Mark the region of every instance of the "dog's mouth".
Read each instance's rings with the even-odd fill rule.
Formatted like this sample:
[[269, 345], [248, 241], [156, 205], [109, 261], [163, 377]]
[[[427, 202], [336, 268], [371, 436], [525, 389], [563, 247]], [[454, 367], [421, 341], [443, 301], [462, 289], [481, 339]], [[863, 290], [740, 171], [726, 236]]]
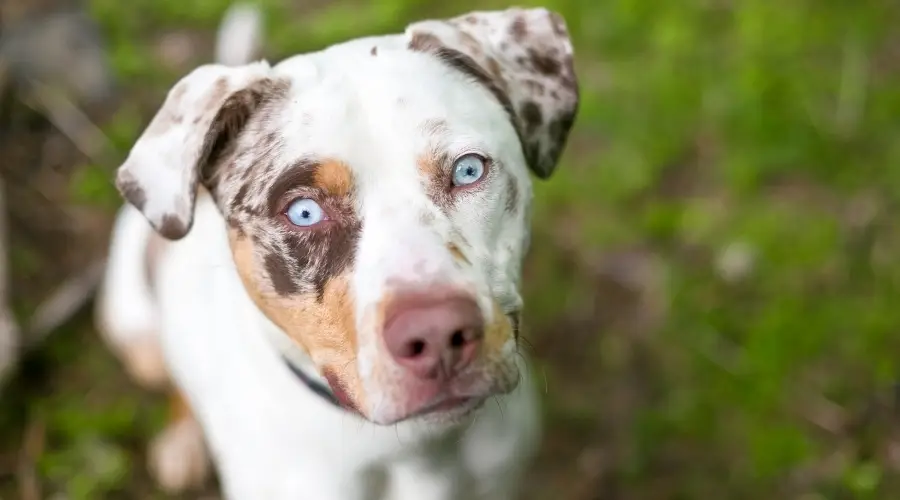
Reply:
[[[451, 421], [461, 419], [476, 411], [483, 405], [487, 398], [496, 394], [492, 392], [488, 394], [457, 394], [452, 391], [447, 391], [434, 396], [429, 402], [388, 422], [376, 422], [385, 425], [391, 425], [410, 420], [421, 418]], [[374, 421], [363, 412], [354, 403], [340, 388], [340, 384], [336, 384], [326, 376], [327, 383], [323, 383], [307, 374], [288, 360], [283, 359], [296, 380], [324, 401], [339, 409], [349, 412], [367, 420]]]
[[472, 413], [481, 407], [486, 399], [483, 397], [457, 397], [450, 396], [441, 398], [433, 402], [399, 420], [397, 422], [419, 418], [429, 418], [434, 417], [453, 420], [462, 418]]
[[[514, 383], [508, 376], [487, 377], [481, 370], [468, 371], [444, 382], [443, 387], [433, 387], [427, 390], [419, 390], [409, 387], [408, 404], [417, 401], [403, 411], [395, 413], [386, 419], [382, 419], [362, 411], [356, 403], [343, 388], [343, 384], [332, 372], [325, 370], [321, 378], [311, 376], [291, 362], [288, 358], [283, 358], [297, 381], [304, 385], [312, 392], [333, 406], [375, 423], [383, 425], [390, 425], [421, 418], [451, 421], [462, 419], [480, 408], [489, 397], [502, 395], [516, 386], [518, 377]], [[517, 347], [520, 340], [520, 310], [504, 312], [509, 324], [512, 339]]]

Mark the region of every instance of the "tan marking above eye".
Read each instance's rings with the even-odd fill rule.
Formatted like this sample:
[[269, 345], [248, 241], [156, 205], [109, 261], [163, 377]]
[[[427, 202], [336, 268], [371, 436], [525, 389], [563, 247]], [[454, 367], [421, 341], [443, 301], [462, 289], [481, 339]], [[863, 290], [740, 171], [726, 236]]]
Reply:
[[353, 177], [352, 172], [348, 165], [338, 160], [329, 160], [320, 163], [315, 170], [313, 178], [314, 187], [318, 188], [332, 196], [345, 196], [351, 193], [353, 186]]

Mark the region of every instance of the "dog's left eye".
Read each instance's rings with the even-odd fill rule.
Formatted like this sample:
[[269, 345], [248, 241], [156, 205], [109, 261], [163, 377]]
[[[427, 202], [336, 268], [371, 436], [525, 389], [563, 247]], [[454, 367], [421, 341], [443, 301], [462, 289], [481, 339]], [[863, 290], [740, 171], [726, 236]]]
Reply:
[[289, 221], [293, 224], [300, 227], [308, 227], [316, 224], [324, 220], [325, 216], [324, 212], [320, 206], [313, 200], [306, 198], [298, 198], [290, 203], [285, 213]]
[[453, 176], [452, 181], [454, 186], [459, 187], [470, 185], [476, 182], [482, 178], [486, 170], [485, 162], [482, 158], [474, 154], [468, 154], [455, 161], [453, 168]]

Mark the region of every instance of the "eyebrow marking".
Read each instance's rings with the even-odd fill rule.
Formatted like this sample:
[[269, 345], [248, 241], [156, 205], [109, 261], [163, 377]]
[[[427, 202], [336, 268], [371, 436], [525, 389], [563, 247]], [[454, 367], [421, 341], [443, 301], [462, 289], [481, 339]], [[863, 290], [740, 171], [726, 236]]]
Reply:
[[274, 181], [269, 189], [268, 196], [270, 214], [275, 214], [279, 209], [282, 198], [291, 190], [300, 187], [314, 187], [315, 183], [315, 174], [320, 164], [317, 160], [307, 158], [300, 160], [290, 167], [285, 169]]

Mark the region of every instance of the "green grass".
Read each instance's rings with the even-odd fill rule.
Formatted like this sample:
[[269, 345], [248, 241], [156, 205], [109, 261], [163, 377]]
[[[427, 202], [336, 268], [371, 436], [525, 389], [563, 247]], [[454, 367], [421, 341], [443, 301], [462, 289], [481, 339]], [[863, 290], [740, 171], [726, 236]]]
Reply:
[[[891, 421], [893, 384], [900, 379], [900, 231], [896, 208], [900, 195], [900, 5], [890, 0], [856, 2], [687, 0], [667, 3], [648, 0], [550, 0], [540, 3], [564, 14], [574, 37], [583, 103], [564, 163], [551, 181], [536, 183], [534, 249], [528, 264], [527, 310], [539, 373], [546, 377], [547, 445], [529, 487], [532, 499], [900, 498], [897, 428]], [[102, 491], [127, 489], [134, 478], [126, 448], [146, 437], [155, 423], [129, 428], [128, 421], [155, 405], [124, 399], [87, 407], [65, 390], [34, 403], [57, 440], [39, 463], [49, 485], [66, 485], [72, 499], [103, 497]], [[267, 0], [269, 54], [276, 58], [360, 35], [396, 31], [413, 19], [508, 5], [502, 2], [398, 0], [341, 2], [306, 8], [281, 0]], [[91, 0], [91, 8], [104, 27], [121, 82], [160, 97], [178, 76], [158, 67], [144, 42], [162, 29], [212, 30], [228, 1], [140, 0]], [[129, 107], [114, 120], [107, 130], [124, 152], [149, 117]], [[109, 203], [109, 190], [92, 169], [72, 180], [75, 197]], [[728, 247], [744, 249], [752, 262], [742, 276], [726, 280], [717, 264]], [[89, 459], [98, 464], [88, 476], [68, 465]], [[635, 275], [635, 283], [624, 284], [603, 269]], [[644, 276], [613, 258], [624, 255], [648, 274]], [[108, 359], [101, 371], [118, 373]]]

